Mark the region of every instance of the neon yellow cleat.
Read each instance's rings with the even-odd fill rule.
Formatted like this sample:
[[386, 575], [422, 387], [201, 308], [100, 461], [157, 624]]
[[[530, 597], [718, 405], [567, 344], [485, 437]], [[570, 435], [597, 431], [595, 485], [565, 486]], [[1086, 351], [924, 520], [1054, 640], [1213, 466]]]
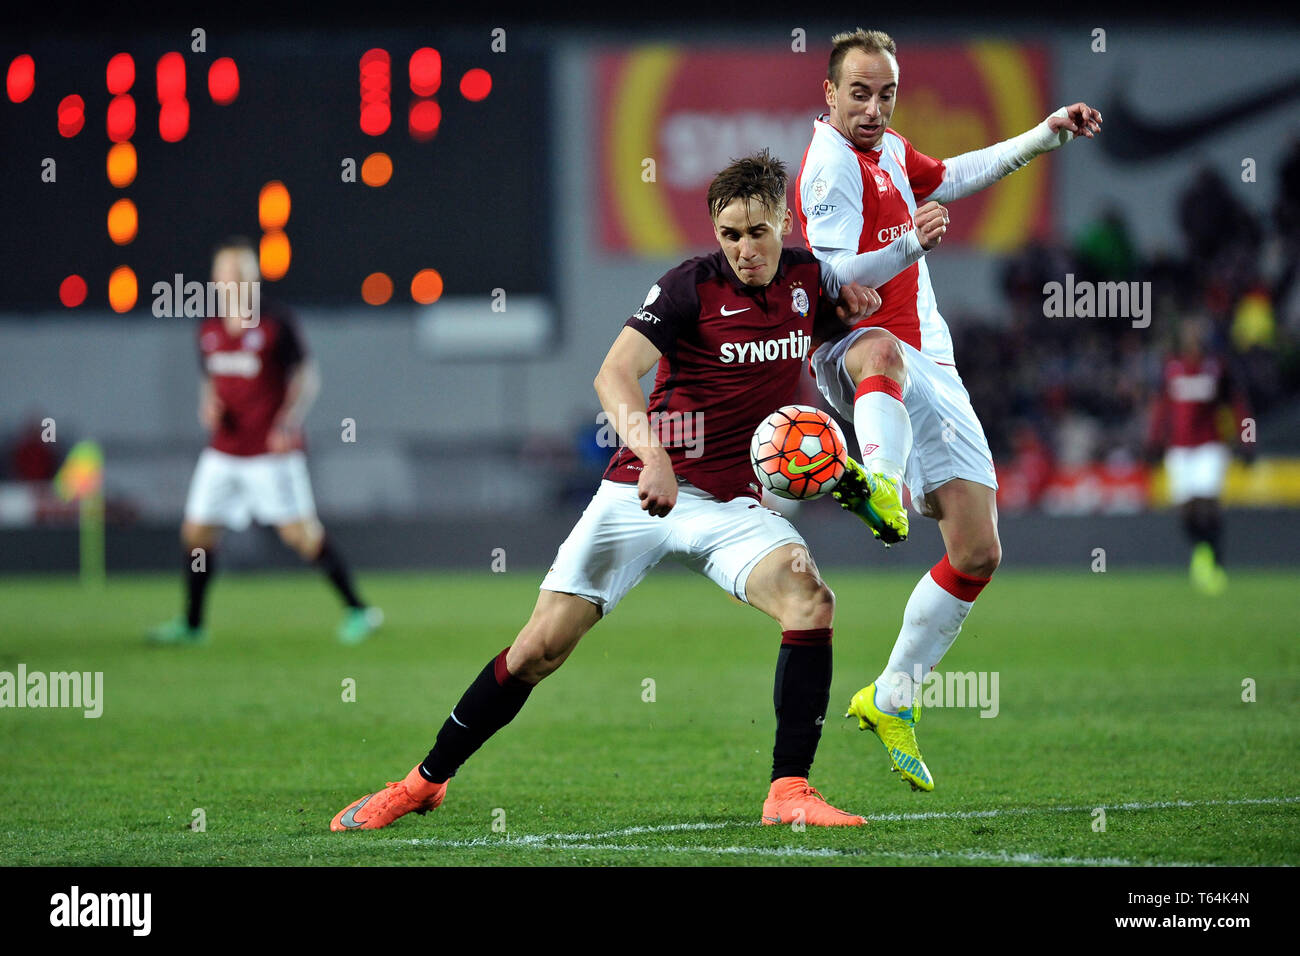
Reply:
[[857, 462], [850, 457], [846, 460], [846, 470], [831, 494], [840, 503], [841, 507], [857, 515], [872, 531], [873, 535], [887, 546], [906, 540], [909, 529], [909, 519], [901, 499], [901, 493], [896, 480], [881, 474], [870, 474]]
[[846, 717], [858, 717], [860, 730], [870, 730], [877, 735], [890, 757], [893, 770], [898, 772], [915, 790], [934, 791], [934, 782], [920, 754], [914, 731], [919, 716], [920, 704], [915, 702], [912, 708], [901, 711], [897, 716], [885, 713], [876, 706], [874, 700], [876, 687], [874, 683], [859, 691], [852, 697]]
[[1218, 565], [1212, 545], [1208, 542], [1202, 541], [1194, 548], [1190, 566], [1190, 575], [1194, 586], [1202, 593], [1212, 596], [1221, 595], [1226, 588], [1227, 580], [1226, 572]]

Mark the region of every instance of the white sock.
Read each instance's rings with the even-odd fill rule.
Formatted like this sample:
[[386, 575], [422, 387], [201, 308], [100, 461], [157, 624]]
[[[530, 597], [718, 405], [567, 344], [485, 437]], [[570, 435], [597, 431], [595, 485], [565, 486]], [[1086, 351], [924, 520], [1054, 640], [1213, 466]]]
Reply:
[[[903, 624], [886, 667], [876, 681], [875, 703], [878, 708], [887, 713], [896, 713], [911, 706], [925, 678], [939, 662], [956, 639], [981, 585], [966, 585], [969, 600], [963, 600], [936, 582], [935, 574], [945, 577], [940, 565], [949, 567], [946, 556], [943, 561], [919, 580], [906, 605]], [[980, 579], [966, 578], [972, 582]]]
[[[883, 376], [873, 376], [860, 383], [854, 406], [853, 424], [860, 445], [861, 461], [868, 472], [886, 474], [901, 485], [905, 466], [912, 447], [913, 435], [910, 417], [901, 399], [901, 390], [897, 384]], [[888, 383], [883, 390], [880, 386], [882, 378]]]

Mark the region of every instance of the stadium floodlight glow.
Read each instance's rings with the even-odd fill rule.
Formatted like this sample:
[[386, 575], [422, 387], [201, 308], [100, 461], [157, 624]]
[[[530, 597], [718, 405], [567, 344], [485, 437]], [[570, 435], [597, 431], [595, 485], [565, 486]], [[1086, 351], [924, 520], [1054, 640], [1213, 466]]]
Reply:
[[116, 201], [110, 208], [107, 219], [108, 232], [113, 242], [118, 245], [127, 245], [136, 238], [138, 231], [138, 215], [136, 207], [132, 200], [128, 198], [123, 198]]
[[289, 191], [281, 181], [273, 180], [265, 184], [259, 192], [258, 205], [259, 226], [265, 231], [282, 230], [287, 224], [291, 209], [291, 201]]
[[123, 93], [113, 97], [108, 106], [106, 113], [106, 129], [108, 137], [113, 143], [122, 143], [131, 139], [134, 135], [136, 127], [136, 109], [134, 100], [131, 95]]
[[75, 274], [70, 274], [59, 285], [59, 300], [66, 308], [76, 308], [84, 303], [87, 293], [87, 284], [82, 276]]
[[393, 170], [393, 164], [391, 158], [384, 152], [371, 153], [363, 162], [361, 169], [361, 178], [366, 185], [376, 188], [384, 186], [390, 181]]
[[129, 53], [121, 52], [111, 57], [106, 68], [106, 82], [108, 93], [115, 95], [126, 94], [133, 86], [135, 79], [135, 65], [133, 57]]
[[159, 59], [156, 68], [157, 95], [160, 104], [165, 104], [169, 101], [183, 99], [186, 93], [186, 80], [184, 60], [180, 53], [173, 51], [165, 54]]
[[129, 266], [123, 265], [116, 268], [110, 276], [108, 286], [108, 295], [110, 307], [117, 313], [125, 313], [135, 307], [138, 296], [138, 281], [134, 272]]
[[163, 103], [160, 108], [159, 117], [159, 134], [164, 141], [173, 143], [178, 142], [186, 136], [188, 132], [190, 115], [188, 101], [183, 98], [173, 98]]
[[240, 86], [239, 74], [237, 65], [231, 57], [223, 57], [214, 61], [208, 71], [208, 88], [211, 99], [218, 105], [229, 105], [238, 97]]
[[436, 49], [425, 47], [412, 52], [409, 63], [409, 79], [412, 92], [418, 97], [427, 97], [436, 94], [441, 82], [441, 55]]
[[15, 57], [11, 62], [8, 68], [6, 82], [7, 94], [12, 103], [21, 103], [30, 97], [34, 89], [34, 59], [28, 54], [22, 54]]
[[381, 271], [368, 275], [363, 281], [361, 290], [363, 299], [368, 305], [376, 306], [385, 304], [390, 300], [393, 293], [393, 283], [390, 277]]
[[70, 94], [62, 99], [57, 107], [58, 130], [61, 135], [67, 138], [75, 137], [84, 126], [84, 101], [78, 94]]
[[106, 169], [108, 178], [111, 184], [118, 188], [125, 188], [133, 182], [137, 174], [137, 156], [134, 146], [129, 142], [119, 142], [109, 149], [106, 162]]
[[481, 101], [489, 95], [492, 87], [492, 76], [486, 69], [474, 68], [466, 72], [460, 80], [460, 92], [468, 100], [475, 102]]
[[436, 133], [441, 121], [441, 110], [436, 100], [432, 99], [418, 99], [411, 104], [408, 120], [408, 130], [413, 139], [420, 141], [427, 141], [433, 138]]

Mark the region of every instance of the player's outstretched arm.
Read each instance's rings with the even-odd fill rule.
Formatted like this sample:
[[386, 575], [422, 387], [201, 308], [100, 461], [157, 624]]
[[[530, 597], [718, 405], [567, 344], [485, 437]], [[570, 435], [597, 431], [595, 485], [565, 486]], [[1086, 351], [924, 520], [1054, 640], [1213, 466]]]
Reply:
[[677, 483], [669, 457], [650, 425], [646, 400], [639, 381], [662, 357], [662, 353], [649, 339], [634, 329], [625, 327], [611, 347], [594, 381], [594, 386], [606, 415], [622, 440], [640, 460], [643, 466], [638, 484], [642, 509], [657, 517], [667, 516], [677, 501]]
[[1031, 130], [997, 144], [944, 160], [944, 177], [940, 185], [928, 198], [941, 202], [949, 202], [975, 193], [1027, 164], [1035, 157], [1058, 148], [1077, 136], [1092, 138], [1100, 132], [1102, 117], [1099, 111], [1080, 102], [1059, 109]]

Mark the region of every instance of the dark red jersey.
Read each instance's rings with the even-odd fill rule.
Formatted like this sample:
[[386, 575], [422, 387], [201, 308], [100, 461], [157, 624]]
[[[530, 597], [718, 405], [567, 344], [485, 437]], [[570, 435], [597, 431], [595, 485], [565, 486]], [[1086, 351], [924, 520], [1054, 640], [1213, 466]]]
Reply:
[[1163, 371], [1161, 392], [1157, 399], [1151, 423], [1150, 442], [1156, 446], [1192, 447], [1222, 440], [1217, 421], [1217, 412], [1222, 405], [1232, 404], [1239, 420], [1249, 416], [1249, 407], [1245, 397], [1237, 387], [1225, 363], [1212, 355], [1195, 360], [1178, 357], [1167, 359]]
[[209, 376], [222, 409], [218, 425], [213, 431], [210, 444], [215, 449], [232, 455], [247, 456], [267, 453], [267, 438], [274, 420], [284, 403], [290, 373], [305, 357], [305, 348], [291, 316], [281, 309], [271, 313], [264, 305], [258, 324], [232, 337], [219, 317], [206, 318], [199, 326], [198, 343], [202, 370]]
[[[725, 502], [739, 496], [761, 497], [749, 456], [750, 439], [759, 422], [775, 409], [794, 401], [802, 367], [809, 355], [815, 327], [822, 335], [846, 331], [820, 287], [820, 266], [809, 250], [784, 248], [773, 280], [765, 287], [750, 287], [739, 280], [721, 250], [687, 261], [665, 274], [651, 289], [642, 306], [625, 324], [646, 336], [662, 354], [648, 406], [652, 426], [669, 455], [676, 475]], [[634, 484], [643, 466], [630, 448], [622, 445], [611, 458], [604, 478]]]

